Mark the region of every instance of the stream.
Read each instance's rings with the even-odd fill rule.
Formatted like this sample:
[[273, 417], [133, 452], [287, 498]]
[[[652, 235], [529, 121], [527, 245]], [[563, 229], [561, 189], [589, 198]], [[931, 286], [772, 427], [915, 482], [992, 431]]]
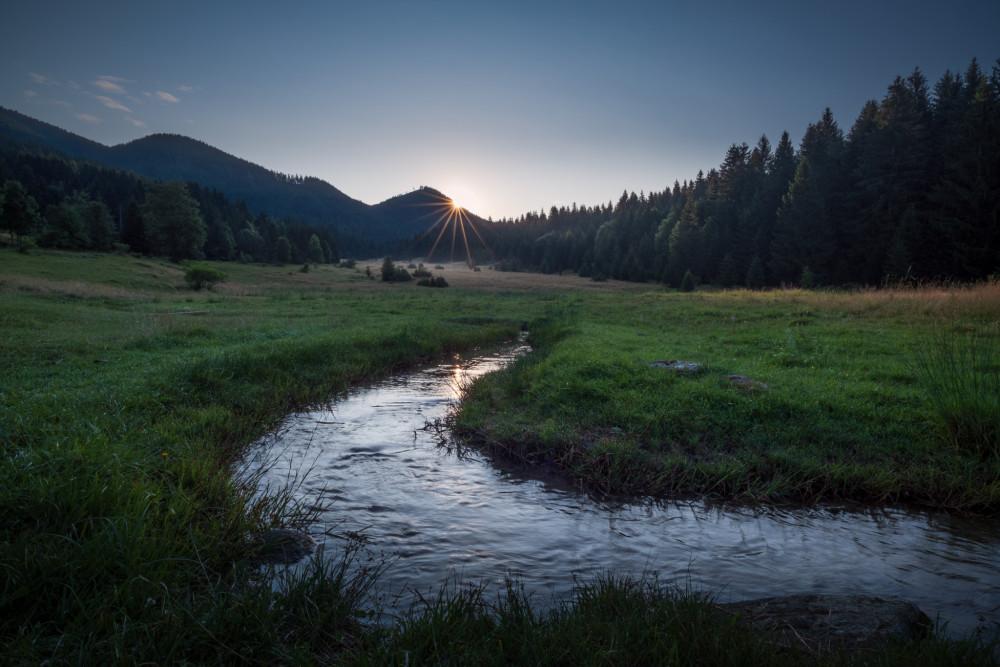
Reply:
[[426, 594], [447, 585], [484, 583], [499, 592], [508, 573], [516, 575], [540, 608], [554, 598], [569, 598], [574, 586], [605, 572], [655, 573], [660, 583], [713, 592], [720, 602], [797, 593], [896, 595], [916, 603], [930, 618], [946, 622], [949, 635], [964, 637], [980, 626], [1000, 622], [1000, 522], [903, 509], [826, 506], [811, 508], [757, 508], [705, 500], [602, 499], [579, 491], [551, 472], [508, 467], [478, 455], [457, 455], [428, 424], [446, 415], [463, 384], [510, 361], [528, 348], [512, 344], [504, 349], [454, 357], [345, 392], [323, 408], [290, 417], [280, 431], [252, 447], [243, 465], [249, 470], [259, 469], [261, 488], [291, 486], [304, 505], [324, 507], [314, 536], [335, 554], [344, 542], [318, 533], [325, 527], [332, 533], [358, 532], [366, 536], [368, 550], [396, 558], [379, 580], [379, 595], [410, 601], [413, 590]]

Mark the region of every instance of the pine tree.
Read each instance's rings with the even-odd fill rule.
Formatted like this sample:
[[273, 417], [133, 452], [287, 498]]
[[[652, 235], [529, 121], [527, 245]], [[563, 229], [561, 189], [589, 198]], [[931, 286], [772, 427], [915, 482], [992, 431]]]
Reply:
[[39, 218], [37, 205], [34, 199], [19, 181], [9, 180], [4, 183], [3, 192], [4, 204], [2, 208], [2, 228], [6, 229], [17, 243], [20, 249], [23, 237], [31, 234]]
[[286, 236], [281, 236], [277, 239], [275, 251], [275, 259], [277, 264], [281, 265], [289, 263], [291, 260], [291, 244]]
[[759, 256], [754, 256], [751, 261], [747, 272], [746, 281], [747, 286], [751, 289], [762, 289], [766, 283], [766, 279], [764, 265]]
[[122, 220], [122, 227], [120, 235], [121, 241], [129, 246], [130, 251], [135, 253], [146, 254], [150, 251], [146, 235], [145, 225], [140, 208], [135, 201], [131, 201], [125, 208]]
[[671, 284], [678, 284], [682, 278], [684, 272], [691, 267], [701, 267], [701, 228], [696, 210], [694, 198], [689, 197], [676, 224], [671, 232], [669, 243], [669, 259], [668, 270]]
[[320, 264], [324, 262], [324, 252], [320, 240], [316, 234], [312, 234], [309, 240], [308, 247], [308, 251], [309, 261], [315, 264]]
[[386, 256], [383, 260], [382, 265], [380, 270], [381, 280], [387, 282], [392, 282], [395, 278], [396, 270], [391, 256]]
[[184, 259], [200, 259], [204, 257], [203, 249], [206, 238], [206, 232], [197, 201], [189, 194], [186, 184], [178, 181], [155, 184], [148, 190], [144, 217], [147, 221], [147, 230], [152, 253], [168, 257], [175, 262]]

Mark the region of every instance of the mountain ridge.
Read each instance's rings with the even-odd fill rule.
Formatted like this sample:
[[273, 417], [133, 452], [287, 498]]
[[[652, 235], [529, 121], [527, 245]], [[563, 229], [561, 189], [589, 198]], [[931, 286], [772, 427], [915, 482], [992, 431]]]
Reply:
[[[413, 196], [424, 189], [401, 194], [372, 206], [353, 198], [326, 181], [315, 177], [295, 177], [279, 173], [225, 152], [203, 141], [179, 134], [155, 133], [113, 146], [107, 146], [13, 110], [0, 107], [0, 149], [8, 150], [55, 151], [73, 159], [80, 159], [131, 172], [153, 180], [196, 182], [201, 186], [215, 189], [232, 199], [244, 201], [252, 212], [297, 219], [307, 223], [329, 226], [366, 240], [400, 242], [425, 232], [432, 222]], [[447, 196], [432, 188], [427, 188], [443, 200], [450, 201]], [[412, 207], [402, 203], [413, 200]]]

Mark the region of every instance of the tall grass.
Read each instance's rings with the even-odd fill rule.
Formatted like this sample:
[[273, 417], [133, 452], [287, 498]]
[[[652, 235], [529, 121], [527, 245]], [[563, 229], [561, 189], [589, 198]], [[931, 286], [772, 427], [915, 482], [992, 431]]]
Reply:
[[957, 448], [978, 452], [982, 456], [1000, 458], [1000, 325], [995, 323], [991, 326], [959, 331], [944, 324], [933, 325], [913, 344], [911, 352], [912, 363], [924, 387], [944, 437]]

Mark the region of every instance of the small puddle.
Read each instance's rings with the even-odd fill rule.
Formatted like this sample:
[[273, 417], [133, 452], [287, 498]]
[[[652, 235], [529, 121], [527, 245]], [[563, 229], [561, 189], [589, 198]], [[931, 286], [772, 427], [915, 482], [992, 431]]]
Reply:
[[[700, 500], [622, 502], [597, 499], [570, 487], [555, 475], [506, 469], [480, 457], [458, 456], [442, 446], [439, 433], [426, 425], [445, 415], [465, 382], [504, 365], [528, 350], [521, 344], [495, 351], [451, 358], [343, 394], [327, 408], [291, 417], [280, 432], [250, 450], [246, 464], [249, 470], [271, 461], [259, 484], [279, 488], [296, 479], [296, 496], [307, 504], [328, 507], [319, 518], [337, 534], [355, 530], [367, 536], [369, 550], [398, 557], [379, 580], [380, 594], [410, 600], [411, 589], [426, 593], [456, 582], [501, 583], [508, 572], [518, 576], [537, 604], [544, 607], [553, 597], [566, 598], [578, 582], [604, 572], [657, 573], [660, 582], [715, 592], [721, 602], [797, 593], [897, 595], [915, 603], [931, 617], [947, 622], [950, 634], [963, 637], [981, 625], [1000, 621], [1000, 522], [897, 509], [860, 509], [844, 506], [797, 509], [758, 509]], [[343, 542], [317, 535], [334, 554]]]

